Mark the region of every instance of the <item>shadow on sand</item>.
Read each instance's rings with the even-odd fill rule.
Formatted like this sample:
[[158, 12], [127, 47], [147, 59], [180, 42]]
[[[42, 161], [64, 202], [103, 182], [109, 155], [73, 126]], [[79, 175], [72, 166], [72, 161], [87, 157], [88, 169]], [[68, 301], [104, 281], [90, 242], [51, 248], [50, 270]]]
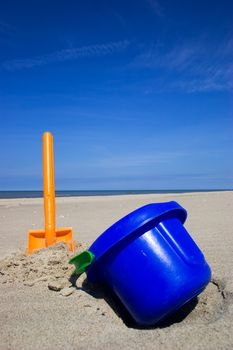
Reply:
[[[87, 279], [85, 279], [82, 284], [81, 289], [93, 297], [97, 299], [104, 299], [113, 310], [117, 316], [121, 318], [124, 323], [128, 328], [139, 329], [147, 329], [166, 328], [176, 323], [180, 323], [194, 310], [198, 303], [198, 298], [196, 297], [188, 302], [178, 310], [172, 314], [168, 316], [163, 320], [155, 325], [151, 327], [145, 327], [137, 325], [130, 314], [116, 295], [110, 290], [101, 286], [94, 286], [89, 283]], [[76, 287], [76, 282], [79, 277], [78, 275], [71, 275], [70, 282]], [[79, 290], [80, 288], [75, 287]]]

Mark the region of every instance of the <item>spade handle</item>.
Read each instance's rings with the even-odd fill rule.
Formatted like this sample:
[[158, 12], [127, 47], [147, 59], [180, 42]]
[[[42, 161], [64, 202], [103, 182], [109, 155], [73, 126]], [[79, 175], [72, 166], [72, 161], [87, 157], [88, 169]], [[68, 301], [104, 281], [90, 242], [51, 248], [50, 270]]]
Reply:
[[55, 196], [54, 173], [54, 165], [53, 142], [53, 135], [49, 132], [44, 132], [43, 137], [43, 170], [44, 192], [44, 205], [45, 227], [45, 232], [46, 246], [50, 245], [55, 243], [56, 239], [55, 228]]

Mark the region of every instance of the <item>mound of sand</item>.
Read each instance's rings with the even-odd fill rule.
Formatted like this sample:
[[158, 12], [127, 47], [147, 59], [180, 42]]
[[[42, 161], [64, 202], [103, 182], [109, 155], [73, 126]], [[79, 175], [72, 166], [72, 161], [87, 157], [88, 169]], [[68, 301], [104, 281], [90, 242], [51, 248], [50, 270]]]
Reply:
[[[29, 256], [25, 252], [21, 251], [13, 253], [8, 257], [0, 261], [0, 283], [5, 284], [12, 284], [19, 283], [24, 285], [30, 287], [40, 284], [53, 291], [55, 291], [64, 296], [69, 296], [76, 290], [81, 288], [84, 292], [87, 288], [89, 293], [95, 295], [97, 291], [87, 283], [84, 284], [85, 274], [78, 282], [76, 278], [71, 277], [74, 271], [74, 266], [69, 264], [69, 260], [73, 254], [70, 252], [65, 243], [61, 242], [46, 249], [40, 250]], [[197, 321], [207, 323], [218, 318], [226, 308], [224, 301], [226, 297], [223, 286], [217, 280], [213, 279], [205, 291], [198, 298], [198, 303], [196, 298], [178, 311], [178, 318], [183, 319], [190, 320], [195, 323]], [[113, 309], [124, 321], [126, 325], [131, 326], [132, 320], [128, 319], [128, 315], [118, 302], [106, 293], [106, 291], [102, 291], [102, 297], [111, 305]], [[76, 242], [76, 251], [83, 250], [82, 245]], [[177, 318], [177, 314], [167, 321], [173, 323], [173, 317]], [[165, 319], [165, 324], [168, 323]]]
[[[0, 283], [4, 284], [7, 283], [20, 283], [31, 287], [38, 283], [46, 285], [51, 290], [58, 291], [65, 290], [64, 294], [67, 295], [71, 294], [73, 290], [71, 288], [68, 292], [67, 288], [73, 287], [70, 281], [70, 277], [74, 271], [74, 266], [69, 264], [69, 260], [73, 254], [70, 252], [65, 243], [60, 242], [45, 249], [42, 249], [29, 256], [24, 252], [19, 250], [19, 251], [13, 253], [9, 256], [0, 261]], [[81, 244], [75, 243], [76, 252], [81, 250]]]

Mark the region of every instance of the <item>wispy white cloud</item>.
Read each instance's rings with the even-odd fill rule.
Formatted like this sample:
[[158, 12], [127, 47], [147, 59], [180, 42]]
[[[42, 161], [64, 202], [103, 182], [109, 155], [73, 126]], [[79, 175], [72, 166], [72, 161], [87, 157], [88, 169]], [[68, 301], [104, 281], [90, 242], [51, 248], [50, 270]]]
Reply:
[[153, 11], [158, 17], [162, 17], [164, 14], [163, 10], [160, 4], [157, 0], [146, 0], [150, 7]]
[[14, 47], [15, 45], [15, 38], [18, 33], [15, 27], [14, 27], [10, 24], [4, 21], [0, 20], [0, 43], [7, 46]]
[[109, 157], [98, 159], [98, 166], [102, 167], [121, 168], [128, 167], [126, 168], [137, 167], [154, 166], [158, 164], [165, 163], [169, 163], [177, 159], [177, 158], [181, 158], [186, 156], [185, 152], [172, 151], [170, 152], [156, 152], [152, 154], [146, 153], [128, 154], [124, 154], [115, 156], [111, 154]]
[[128, 152], [124, 154], [121, 153], [117, 154], [105, 148], [99, 149], [95, 152], [93, 150], [91, 163], [89, 159], [82, 159], [81, 166], [79, 162], [74, 163], [71, 159], [67, 159], [64, 166], [58, 168], [60, 174], [67, 174], [67, 169], [69, 173], [72, 168], [72, 174], [76, 173], [83, 175], [84, 173], [95, 176], [101, 173], [101, 176], [108, 175], [114, 176], [115, 174], [127, 176], [127, 174], [135, 175], [135, 169], [137, 174], [147, 174], [154, 170], [163, 169], [172, 164], [175, 164], [177, 161], [188, 158], [188, 153], [175, 151], [166, 152], [158, 151], [153, 153], [143, 153], [137, 152], [137, 156], [134, 152]]
[[[162, 52], [161, 48], [153, 47], [139, 55], [135, 59], [131, 64], [131, 68], [148, 69], [158, 72], [164, 76], [164, 86], [158, 84], [158, 80], [156, 80], [156, 88], [154, 92], [159, 92], [171, 89], [176, 89], [188, 92], [196, 92], [228, 90], [232, 90], [233, 86], [233, 65], [232, 61], [233, 51], [233, 40], [227, 40], [219, 45], [217, 48], [206, 43], [201, 43], [181, 45], [175, 47], [165, 52]], [[150, 90], [149, 86], [146, 90], [146, 93], [153, 92], [153, 85]], [[168, 72], [169, 79], [165, 79]]]
[[12, 31], [12, 27], [7, 23], [0, 20], [0, 33], [9, 33], [7, 32]]
[[8, 70], [28, 69], [36, 66], [40, 66], [45, 65], [56, 62], [60, 62], [79, 59], [79, 58], [97, 56], [103, 56], [107, 55], [123, 50], [129, 46], [129, 40], [123, 40], [125, 41], [111, 42], [100, 44], [92, 45], [60, 50], [52, 53], [34, 57], [21, 59], [16, 59], [7, 61], [2, 64], [2, 67]]
[[[187, 79], [182, 79], [175, 81], [170, 84], [170, 88], [173, 90], [180, 91], [184, 91], [188, 93], [201, 92], [222, 91], [233, 91], [233, 81], [229, 78], [224, 79], [224, 81], [221, 77], [218, 81], [215, 76], [207, 78], [191, 79], [193, 80]], [[224, 72], [223, 75], [225, 75]]]
[[149, 49], [142, 53], [137, 56], [131, 64], [131, 67], [140, 68], [144, 68], [153, 69], [160, 68], [158, 69], [164, 68], [170, 70], [178, 69], [178, 70], [182, 69], [182, 70], [190, 64], [193, 58], [195, 52], [195, 48], [186, 46], [182, 47], [176, 47], [166, 52], [161, 52], [157, 46], [152, 45]]

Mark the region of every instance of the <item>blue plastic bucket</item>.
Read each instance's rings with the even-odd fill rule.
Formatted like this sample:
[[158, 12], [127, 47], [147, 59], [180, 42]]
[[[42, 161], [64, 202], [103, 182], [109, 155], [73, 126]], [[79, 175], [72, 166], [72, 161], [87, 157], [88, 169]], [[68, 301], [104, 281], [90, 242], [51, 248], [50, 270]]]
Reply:
[[173, 312], [200, 293], [210, 281], [211, 271], [201, 251], [183, 226], [187, 216], [186, 211], [176, 201], [158, 204], [149, 204], [134, 211], [117, 222], [96, 239], [89, 249], [94, 259], [86, 271], [88, 280], [94, 283], [103, 283], [112, 289], [138, 324], [146, 326], [153, 325], [169, 314]]

